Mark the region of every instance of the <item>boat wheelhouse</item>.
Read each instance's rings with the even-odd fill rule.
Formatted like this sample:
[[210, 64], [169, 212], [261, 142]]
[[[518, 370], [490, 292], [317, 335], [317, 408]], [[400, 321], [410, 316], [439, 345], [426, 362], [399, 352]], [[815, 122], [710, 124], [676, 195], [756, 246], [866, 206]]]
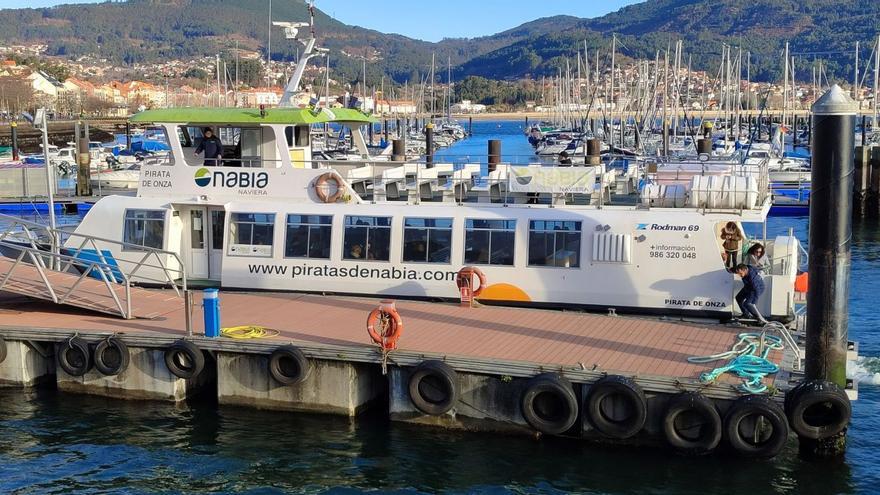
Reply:
[[[471, 164], [464, 165], [361, 161], [327, 163], [312, 160], [308, 141], [312, 124], [335, 123], [351, 128], [356, 139], [358, 127], [373, 119], [355, 110], [257, 109], [177, 109], [142, 112], [131, 120], [159, 125], [171, 137], [168, 159], [143, 165], [137, 197], [111, 196], [100, 199], [76, 229], [80, 233], [178, 253], [189, 277], [227, 288], [370, 295], [434, 299], [458, 299], [455, 275], [463, 266], [478, 266], [488, 279], [479, 301], [501, 304], [718, 317], [731, 317], [739, 281], [726, 269], [724, 257], [742, 259], [748, 246], [744, 228], [759, 232], [771, 205], [765, 180], [755, 180], [762, 170], [745, 166], [709, 176], [695, 171], [673, 176], [631, 164], [621, 171], [598, 166], [560, 167]], [[766, 271], [767, 290], [758, 305], [763, 313], [779, 318], [793, 317], [799, 245], [795, 237], [783, 236], [763, 241], [772, 264]], [[203, 128], [210, 127], [223, 141], [223, 159], [216, 165], [195, 154]], [[743, 238], [732, 256], [724, 246], [722, 231], [731, 221]], [[107, 254], [122, 258], [138, 254], [107, 244]], [[641, 195], [638, 181], [657, 185]]]

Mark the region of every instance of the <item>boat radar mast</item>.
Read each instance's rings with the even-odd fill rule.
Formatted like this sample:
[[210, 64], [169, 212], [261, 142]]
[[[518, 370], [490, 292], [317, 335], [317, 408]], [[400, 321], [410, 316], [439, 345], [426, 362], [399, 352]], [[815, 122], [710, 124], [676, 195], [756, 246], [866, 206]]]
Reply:
[[[310, 2], [309, 6], [310, 22], [291, 22], [273, 21], [272, 24], [284, 28], [286, 39], [299, 41], [306, 47], [298, 61], [293, 75], [286, 85], [284, 93], [281, 98], [279, 103], [279, 107], [289, 107], [293, 106], [292, 102], [294, 97], [299, 90], [299, 86], [306, 66], [308, 62], [312, 57], [319, 56], [325, 56], [329, 50], [315, 46], [316, 40], [314, 26], [314, 4]], [[309, 27], [309, 37], [305, 39], [297, 39], [300, 28]]]

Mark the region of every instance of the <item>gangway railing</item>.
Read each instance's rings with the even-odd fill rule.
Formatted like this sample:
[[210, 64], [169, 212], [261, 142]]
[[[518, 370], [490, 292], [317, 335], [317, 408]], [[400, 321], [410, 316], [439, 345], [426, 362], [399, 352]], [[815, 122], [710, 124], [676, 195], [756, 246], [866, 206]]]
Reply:
[[[0, 220], [9, 227], [0, 234], [0, 246], [7, 252], [19, 253], [9, 270], [0, 276], [0, 289], [10, 281], [12, 272], [23, 263], [34, 266], [53, 301], [60, 304], [66, 303], [85, 279], [91, 276], [103, 282], [123, 318], [131, 318], [131, 284], [151, 284], [171, 287], [178, 296], [186, 295], [188, 288], [186, 268], [179, 255], [174, 252], [129, 243], [47, 226], [12, 216], [0, 214]], [[80, 275], [71, 288], [59, 292], [52, 284], [48, 272], [56, 272]], [[125, 256], [111, 256], [107, 252], [109, 246], [116, 246]], [[123, 286], [124, 297], [121, 301], [114, 286]]]

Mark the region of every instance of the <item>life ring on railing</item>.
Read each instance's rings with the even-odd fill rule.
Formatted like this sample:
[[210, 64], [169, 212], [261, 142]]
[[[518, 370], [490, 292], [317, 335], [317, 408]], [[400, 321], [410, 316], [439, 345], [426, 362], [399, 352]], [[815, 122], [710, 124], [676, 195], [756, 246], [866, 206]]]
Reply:
[[807, 293], [809, 284], [808, 272], [802, 272], [796, 276], [794, 287], [795, 291], [801, 293]]
[[[316, 179], [314, 187], [315, 193], [322, 202], [327, 203], [335, 203], [344, 195], [344, 183], [334, 172], [328, 172], [321, 175]], [[335, 193], [331, 195], [326, 192], [326, 189], [329, 181], [333, 181], [336, 185], [336, 189]]]
[[479, 268], [470, 266], [466, 266], [459, 271], [456, 278], [456, 283], [459, 288], [468, 287], [472, 285], [473, 276], [476, 275], [479, 280], [479, 286], [475, 289], [472, 290], [472, 297], [478, 297], [487, 286], [487, 279], [484, 273]]
[[392, 301], [382, 301], [380, 307], [374, 310], [369, 314], [367, 322], [367, 331], [373, 342], [386, 351], [397, 349], [397, 342], [403, 330], [403, 322]]

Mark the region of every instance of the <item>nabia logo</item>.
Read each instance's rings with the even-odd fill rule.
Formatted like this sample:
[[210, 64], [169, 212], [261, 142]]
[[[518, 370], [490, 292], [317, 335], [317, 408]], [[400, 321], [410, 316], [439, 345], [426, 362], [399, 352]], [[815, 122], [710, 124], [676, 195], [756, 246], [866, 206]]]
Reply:
[[196, 184], [201, 187], [206, 187], [210, 185], [214, 187], [243, 188], [251, 188], [262, 189], [266, 187], [268, 183], [269, 177], [268, 173], [264, 171], [252, 171], [240, 170], [218, 169], [213, 170], [203, 167], [197, 170], [194, 175], [194, 179]]

